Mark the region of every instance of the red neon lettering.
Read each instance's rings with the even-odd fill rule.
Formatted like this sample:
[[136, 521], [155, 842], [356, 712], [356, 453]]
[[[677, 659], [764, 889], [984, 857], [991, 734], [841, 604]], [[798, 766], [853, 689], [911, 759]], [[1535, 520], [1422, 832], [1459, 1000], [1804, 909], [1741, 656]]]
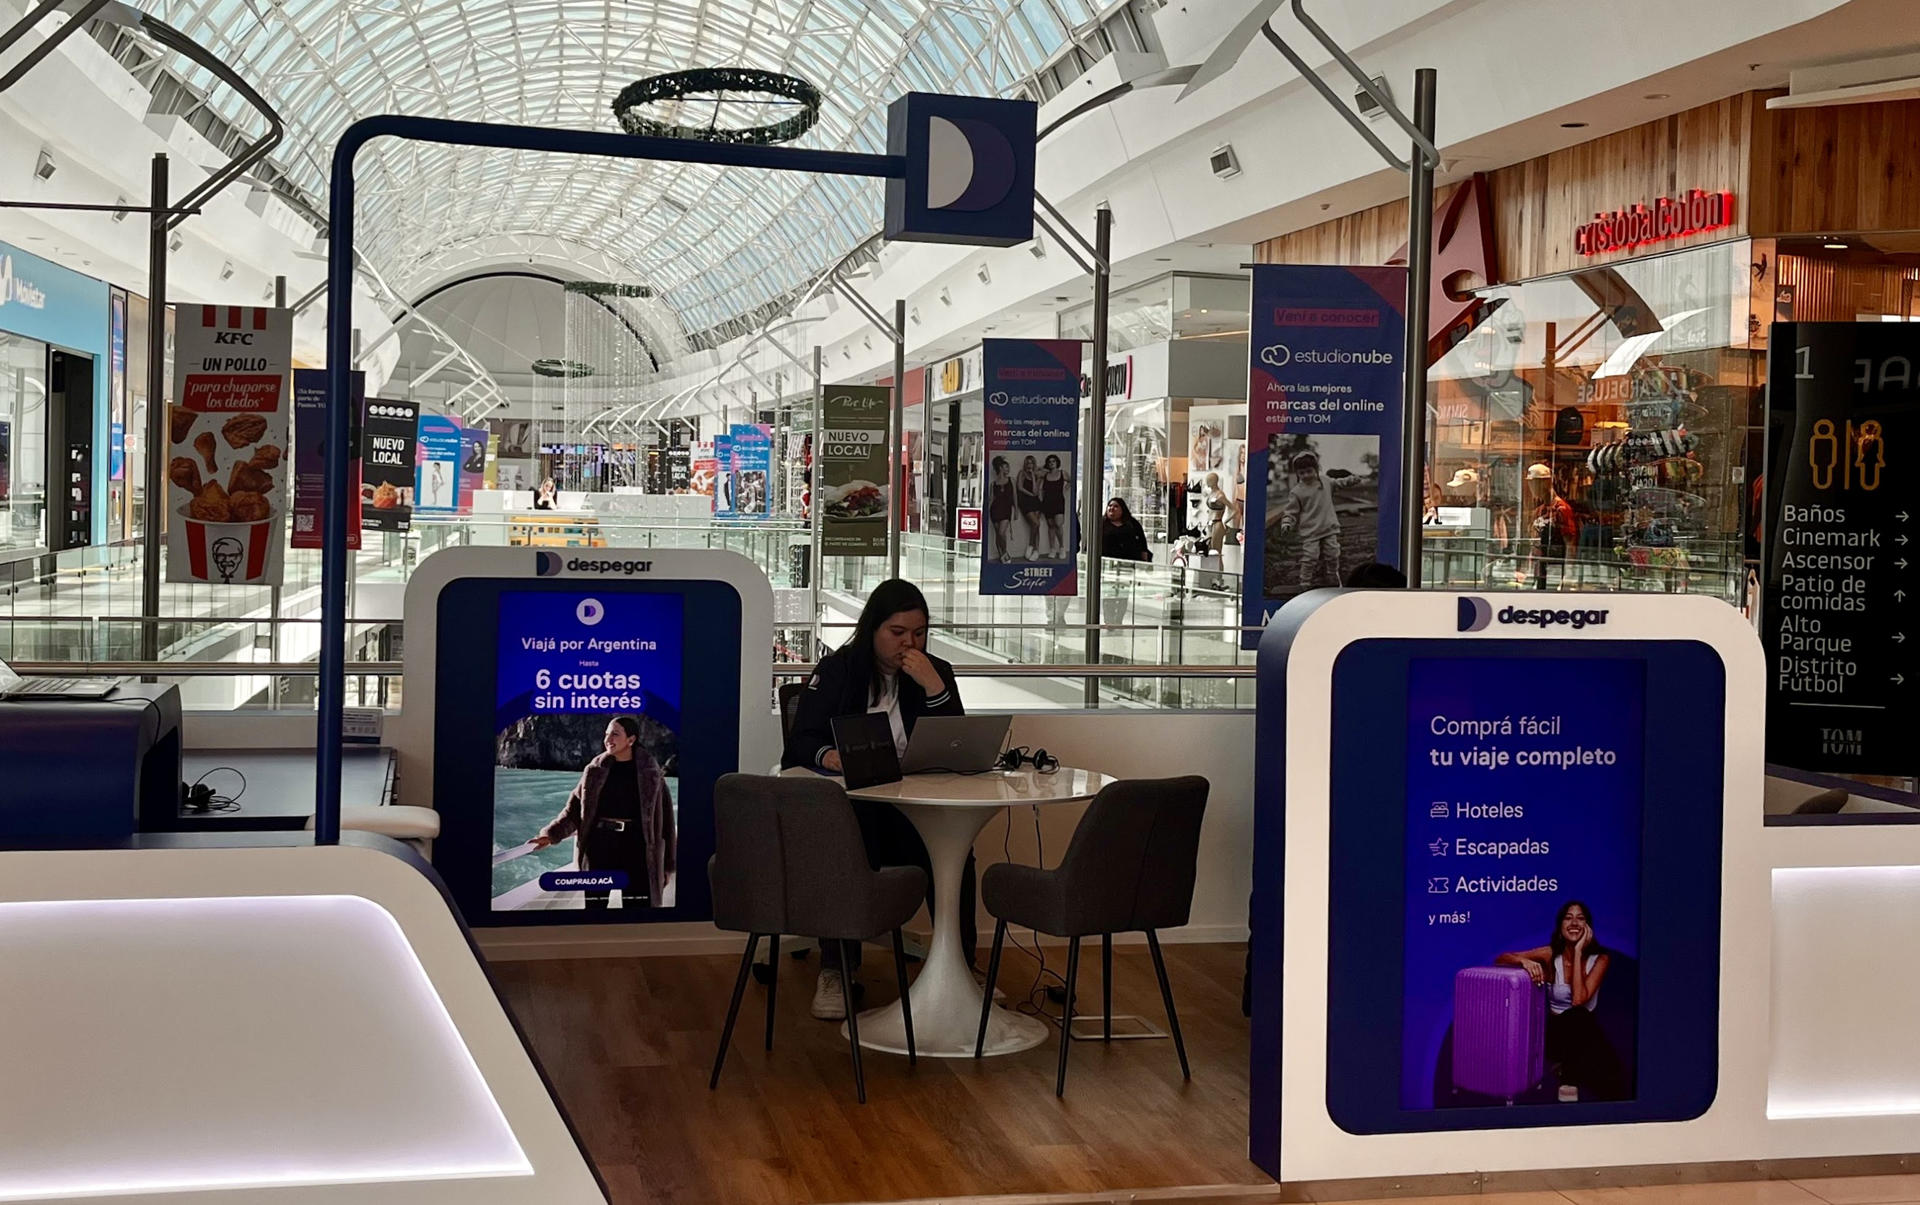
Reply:
[[1573, 235], [1578, 255], [1591, 256], [1686, 237], [1728, 227], [1734, 222], [1734, 195], [1727, 191], [1710, 193], [1692, 188], [1682, 198], [1658, 197], [1649, 206], [1637, 203], [1623, 209], [1595, 213], [1592, 220], [1577, 227]]

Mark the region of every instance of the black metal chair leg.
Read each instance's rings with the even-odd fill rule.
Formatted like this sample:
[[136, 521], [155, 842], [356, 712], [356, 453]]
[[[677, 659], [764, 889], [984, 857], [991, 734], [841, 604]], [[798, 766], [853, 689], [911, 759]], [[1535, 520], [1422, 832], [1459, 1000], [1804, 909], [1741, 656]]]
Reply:
[[777, 978], [778, 961], [780, 945], [780, 934], [772, 934], [769, 938], [769, 949], [765, 1030], [765, 1050], [769, 1051], [773, 1050], [773, 1041], [776, 1010]]
[[1006, 920], [997, 920], [985, 982], [982, 1007], [976, 1044], [975, 1059], [982, 1058], [984, 1042], [988, 1027], [1007, 925]]
[[1146, 936], [1152, 956], [1168, 1020], [1184, 1079], [1191, 1080], [1191, 1073], [1189, 1063], [1159, 942], [1155, 930], [1146, 930]]
[[713, 1091], [717, 1084], [728, 1048], [755, 953], [757, 949], [760, 935], [752, 933], [743, 954], [721, 1038], [710, 1078], [709, 1088]]
[[[850, 989], [847, 993], [846, 1019], [850, 1043], [851, 1058], [858, 1102], [862, 1104], [866, 1103], [860, 1041], [858, 1032], [857, 1009]], [[840, 944], [842, 969], [854, 966], [853, 942], [842, 940]]]
[[1102, 936], [1103, 1023], [1103, 1042], [1111, 1042], [1112, 1035], [1112, 933], [1107, 933]]
[[1072, 1038], [1072, 1026], [1081, 940], [1078, 936], [1070, 938], [1067, 970], [1065, 980], [1065, 995], [1056, 1085], [1056, 1097], [1063, 1097], [1069, 1050]]
[[917, 1052], [914, 1034], [908, 981], [906, 971], [906, 954], [901, 931], [896, 928], [891, 933], [900, 1004], [908, 1049], [910, 1067], [917, 1065]]

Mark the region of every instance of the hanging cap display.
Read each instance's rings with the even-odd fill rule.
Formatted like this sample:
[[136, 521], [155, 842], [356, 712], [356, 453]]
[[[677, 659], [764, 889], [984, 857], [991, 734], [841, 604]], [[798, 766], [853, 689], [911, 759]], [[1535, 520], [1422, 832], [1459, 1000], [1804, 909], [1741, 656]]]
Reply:
[[1471, 468], [1461, 468], [1455, 472], [1447, 484], [1447, 488], [1459, 488], [1467, 485], [1479, 483], [1479, 473]]

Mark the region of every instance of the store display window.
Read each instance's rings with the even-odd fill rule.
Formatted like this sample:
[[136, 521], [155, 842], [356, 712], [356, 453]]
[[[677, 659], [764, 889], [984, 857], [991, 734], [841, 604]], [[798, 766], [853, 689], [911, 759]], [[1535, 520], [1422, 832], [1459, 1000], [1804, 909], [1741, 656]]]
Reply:
[[1480, 589], [1631, 590], [1714, 594], [1736, 604], [1745, 596], [1742, 535], [1748, 508], [1745, 483], [1758, 468], [1751, 442], [1766, 369], [1749, 327], [1751, 242], [1736, 241], [1480, 291], [1483, 319], [1434, 365], [1429, 375], [1424, 579], [1433, 585]]
[[47, 546], [46, 440], [48, 425], [48, 345], [22, 336], [0, 333], [0, 559]]

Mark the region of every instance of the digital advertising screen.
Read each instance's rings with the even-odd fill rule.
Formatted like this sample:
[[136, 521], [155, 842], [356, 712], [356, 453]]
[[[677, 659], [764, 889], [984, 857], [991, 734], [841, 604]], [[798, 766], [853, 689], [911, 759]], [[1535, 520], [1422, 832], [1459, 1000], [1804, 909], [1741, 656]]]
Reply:
[[1554, 1126], [1697, 1118], [1717, 1095], [1726, 666], [1704, 642], [1588, 638], [1564, 640], [1365, 639], [1348, 644], [1333, 664], [1328, 815], [1326, 1105], [1333, 1122], [1352, 1134]]
[[1638, 996], [1633, 970], [1639, 949], [1646, 669], [1638, 660], [1605, 660], [1421, 658], [1408, 665], [1400, 1100], [1402, 1109], [1626, 1100], [1633, 1097]]
[[500, 593], [495, 678], [491, 909], [497, 911], [584, 909], [639, 910], [674, 907], [677, 894], [682, 697], [685, 663], [684, 600], [676, 594], [584, 590], [508, 591]]

